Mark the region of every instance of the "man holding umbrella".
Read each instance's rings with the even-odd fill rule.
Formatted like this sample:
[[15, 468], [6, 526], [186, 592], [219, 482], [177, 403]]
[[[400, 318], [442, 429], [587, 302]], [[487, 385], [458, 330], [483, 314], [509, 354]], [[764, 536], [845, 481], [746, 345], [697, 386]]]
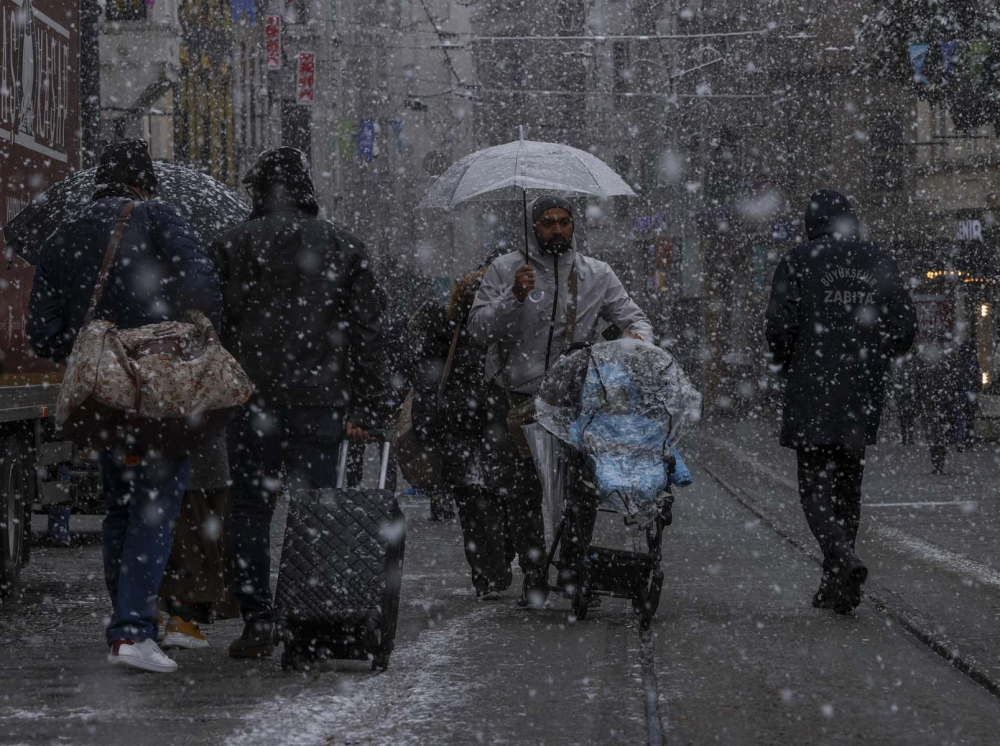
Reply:
[[[530, 458], [522, 458], [506, 429], [507, 411], [533, 398], [545, 375], [563, 351], [577, 344], [595, 342], [601, 317], [624, 331], [625, 335], [653, 342], [652, 327], [608, 264], [580, 254], [575, 248], [573, 207], [567, 200], [554, 196], [542, 196], [526, 206], [526, 248], [495, 260], [485, 275], [469, 315], [468, 330], [474, 340], [488, 349], [487, 374], [494, 386], [491, 437], [499, 492], [505, 495], [520, 566], [525, 576], [521, 605], [542, 603], [547, 589], [541, 485]], [[597, 503], [572, 507], [569, 541], [563, 542], [563, 562], [568, 568], [559, 579], [568, 592], [573, 589], [594, 524]]]

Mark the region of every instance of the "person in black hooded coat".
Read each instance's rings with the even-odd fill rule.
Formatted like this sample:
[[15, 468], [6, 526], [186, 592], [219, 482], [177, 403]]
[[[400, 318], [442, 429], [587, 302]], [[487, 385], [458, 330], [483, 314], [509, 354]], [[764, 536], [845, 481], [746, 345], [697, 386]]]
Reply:
[[797, 449], [800, 497], [807, 521], [824, 554], [824, 577], [813, 601], [814, 606], [848, 612], [858, 605], [868, 570], [853, 552], [860, 519], [861, 487], [866, 446], [875, 444], [884, 401], [886, 372], [890, 359], [908, 352], [916, 331], [915, 310], [893, 259], [887, 253], [859, 239], [859, 221], [847, 197], [828, 189], [812, 194], [804, 219], [808, 241], [788, 251], [775, 271], [766, 322], [766, 336], [775, 364], [782, 368], [786, 382], [781, 445]]
[[370, 436], [353, 424], [377, 425], [387, 417], [384, 404], [383, 335], [377, 285], [364, 244], [326, 220], [319, 219], [312, 180], [302, 151], [283, 146], [264, 152], [243, 179], [253, 196], [253, 210], [246, 222], [214, 241], [224, 306], [221, 339], [257, 387], [248, 407], [229, 428], [229, 458], [233, 470], [230, 551], [245, 630], [230, 646], [230, 655], [239, 659], [271, 655], [273, 622], [270, 583], [270, 524], [285, 467], [289, 489], [335, 487], [338, 446], [345, 436], [366, 442]]

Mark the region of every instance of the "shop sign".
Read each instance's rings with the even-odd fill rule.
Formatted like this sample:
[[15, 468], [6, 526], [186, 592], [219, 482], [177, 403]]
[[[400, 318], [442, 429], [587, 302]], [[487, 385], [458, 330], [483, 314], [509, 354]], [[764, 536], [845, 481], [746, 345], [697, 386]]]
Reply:
[[660, 230], [665, 227], [666, 219], [666, 212], [653, 215], [634, 216], [632, 220], [632, 233], [643, 233], [655, 230]]
[[298, 87], [297, 104], [308, 105], [313, 104], [314, 98], [315, 68], [315, 53], [311, 52], [301, 52], [298, 57]]
[[784, 221], [774, 222], [771, 228], [771, 235], [772, 239], [780, 243], [788, 242], [792, 237], [794, 233], [794, 227], [791, 223]]
[[983, 241], [983, 235], [982, 222], [977, 219], [963, 219], [956, 221], [956, 240], [961, 241]]
[[277, 15], [272, 15], [267, 17], [265, 25], [266, 56], [267, 66], [267, 70], [278, 70], [281, 66], [281, 16]]

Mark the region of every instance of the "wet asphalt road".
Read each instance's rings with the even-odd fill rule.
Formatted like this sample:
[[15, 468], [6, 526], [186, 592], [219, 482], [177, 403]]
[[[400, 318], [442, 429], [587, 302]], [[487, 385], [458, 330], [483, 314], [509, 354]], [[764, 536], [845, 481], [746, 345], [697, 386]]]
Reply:
[[[471, 594], [456, 523], [430, 524], [424, 501], [404, 499], [409, 525], [400, 633], [388, 673], [371, 675], [366, 665], [352, 663], [323, 674], [282, 673], [277, 657], [261, 662], [230, 662], [224, 647], [240, 630], [239, 622], [221, 622], [208, 629], [212, 649], [177, 653], [182, 670], [171, 676], [133, 675], [105, 665], [101, 630], [106, 608], [98, 545], [69, 549], [36, 549], [19, 601], [0, 606], [0, 744], [377, 744], [422, 743], [613, 744], [782, 744], [847, 743], [896, 744], [996, 744], [1000, 702], [868, 602], [849, 618], [812, 609], [808, 602], [818, 579], [818, 566], [774, 529], [795, 531], [797, 506], [777, 455], [771, 479], [755, 473], [720, 432], [709, 428], [690, 447], [696, 484], [680, 494], [664, 544], [666, 582], [657, 620], [645, 635], [624, 602], [611, 601], [584, 622], [568, 623], [566, 601], [536, 612], [517, 609], [513, 591], [500, 603], [477, 603]], [[861, 542], [880, 588], [930, 619], [940, 608], [971, 619], [984, 657], [1000, 654], [1000, 642], [986, 634], [998, 597], [988, 583], [952, 581], [941, 561], [900, 560], [898, 547], [876, 533], [863, 533]], [[753, 487], [749, 494], [769, 511], [763, 520], [709, 475], [703, 465], [732, 488]], [[601, 534], [608, 543], [629, 541], [617, 522], [602, 516]], [[886, 527], [922, 537], [904, 517]], [[966, 554], [985, 566], [987, 554]], [[950, 635], [966, 630], [945, 622]]]

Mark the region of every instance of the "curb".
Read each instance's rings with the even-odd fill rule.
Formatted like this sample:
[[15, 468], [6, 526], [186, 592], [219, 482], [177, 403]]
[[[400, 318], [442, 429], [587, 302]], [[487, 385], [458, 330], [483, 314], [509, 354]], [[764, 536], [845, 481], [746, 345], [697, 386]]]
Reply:
[[[866, 588], [864, 596], [876, 610], [889, 617], [913, 637], [993, 696], [1000, 699], [1000, 681], [973, 657], [959, 653], [959, 647], [945, 636], [932, 632], [933, 626], [918, 612], [905, 610], [889, 601], [891, 591], [876, 584], [877, 592], [873, 593]], [[783, 522], [763, 510], [754, 499], [741, 490], [731, 485], [711, 468], [699, 462], [701, 468], [742, 506], [770, 527], [776, 534], [819, 566], [823, 563], [805, 544], [797, 539], [784, 527]]]

